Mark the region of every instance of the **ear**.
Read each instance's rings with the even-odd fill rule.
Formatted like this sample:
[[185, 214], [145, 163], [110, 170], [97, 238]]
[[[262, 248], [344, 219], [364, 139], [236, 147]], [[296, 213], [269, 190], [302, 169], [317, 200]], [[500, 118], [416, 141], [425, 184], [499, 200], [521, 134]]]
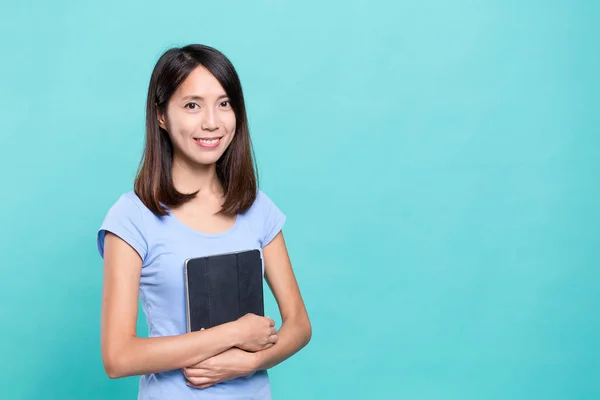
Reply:
[[166, 121], [164, 113], [159, 110], [157, 105], [157, 120], [159, 125], [162, 129], [166, 130]]

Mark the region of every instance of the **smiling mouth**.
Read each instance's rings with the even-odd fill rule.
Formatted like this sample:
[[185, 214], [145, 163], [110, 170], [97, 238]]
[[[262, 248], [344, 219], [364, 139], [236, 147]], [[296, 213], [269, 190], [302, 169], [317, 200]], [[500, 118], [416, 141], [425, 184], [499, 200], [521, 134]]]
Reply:
[[209, 144], [213, 144], [217, 142], [221, 139], [221, 137], [217, 137], [215, 138], [194, 138], [194, 140], [202, 143]]
[[193, 139], [196, 143], [202, 147], [212, 148], [217, 146], [222, 138], [223, 137], [211, 137], [209, 138], [193, 138]]

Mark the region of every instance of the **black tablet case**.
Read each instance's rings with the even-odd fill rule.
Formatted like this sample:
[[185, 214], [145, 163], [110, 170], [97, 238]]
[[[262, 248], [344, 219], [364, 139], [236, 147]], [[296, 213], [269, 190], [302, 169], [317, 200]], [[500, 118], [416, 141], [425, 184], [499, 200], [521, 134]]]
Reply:
[[245, 250], [237, 252], [213, 255], [189, 259], [185, 261], [185, 283], [187, 315], [187, 328], [188, 332], [206, 329], [225, 323], [233, 321], [248, 313], [264, 316], [262, 261], [259, 250]]

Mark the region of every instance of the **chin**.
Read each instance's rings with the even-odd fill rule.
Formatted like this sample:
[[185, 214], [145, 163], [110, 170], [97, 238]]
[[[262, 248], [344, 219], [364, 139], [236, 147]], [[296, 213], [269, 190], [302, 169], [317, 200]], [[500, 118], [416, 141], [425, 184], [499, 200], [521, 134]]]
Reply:
[[200, 156], [196, 156], [192, 158], [193, 161], [198, 164], [203, 165], [210, 165], [214, 164], [219, 160], [222, 155], [222, 153], [218, 153], [220, 154], [207, 154]]
[[194, 158], [192, 159], [193, 163], [194, 163], [200, 166], [208, 166], [216, 163], [218, 159], [215, 159], [211, 157], [212, 158]]

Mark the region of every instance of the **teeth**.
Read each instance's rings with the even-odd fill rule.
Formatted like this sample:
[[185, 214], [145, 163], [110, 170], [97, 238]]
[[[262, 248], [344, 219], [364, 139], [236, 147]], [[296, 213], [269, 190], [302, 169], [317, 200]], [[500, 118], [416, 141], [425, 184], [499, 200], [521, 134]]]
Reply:
[[212, 145], [210, 144], [214, 144], [219, 141], [218, 137], [217, 139], [194, 139], [202, 143]]

